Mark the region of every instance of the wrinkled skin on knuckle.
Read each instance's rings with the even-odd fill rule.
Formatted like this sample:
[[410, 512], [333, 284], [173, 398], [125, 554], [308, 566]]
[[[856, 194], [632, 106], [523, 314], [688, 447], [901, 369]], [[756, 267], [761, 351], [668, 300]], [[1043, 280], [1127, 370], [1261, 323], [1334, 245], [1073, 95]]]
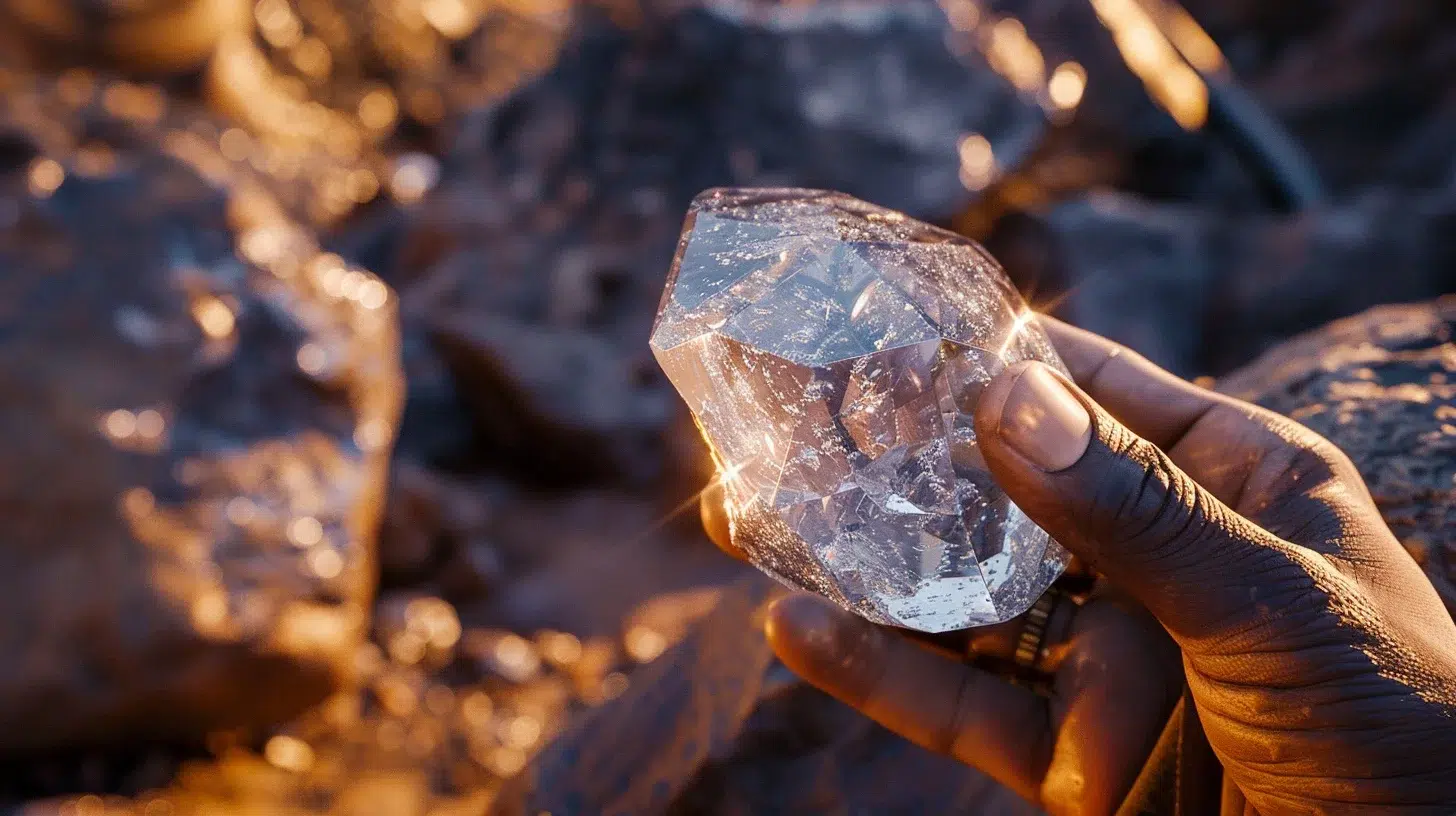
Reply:
[[1341, 556], [1359, 556], [1358, 548], [1352, 550], [1348, 545], [1362, 542], [1373, 528], [1384, 528], [1359, 476], [1344, 472], [1339, 451], [1321, 439], [1318, 444], [1299, 446], [1282, 443], [1263, 452], [1256, 466], [1248, 476], [1236, 509], [1274, 535], [1324, 555]]
[[1084, 494], [1088, 497], [1078, 513], [1090, 523], [1093, 540], [1114, 544], [1123, 552], [1137, 557], [1140, 561], [1153, 562], [1175, 557], [1185, 548], [1214, 541], [1226, 532], [1221, 513], [1215, 512], [1193, 482], [1177, 468], [1167, 455], [1151, 444], [1126, 432], [1110, 435], [1104, 447], [1095, 451], [1099, 466], [1090, 470], [1097, 474]]
[[1282, 416], [1240, 403], [1221, 404], [1201, 417], [1168, 451], [1174, 462], [1222, 501], [1249, 518], [1279, 507], [1284, 499], [1312, 492], [1319, 486], [1333, 482], [1360, 487], [1355, 498], [1366, 497], [1357, 469], [1337, 447], [1308, 428]]

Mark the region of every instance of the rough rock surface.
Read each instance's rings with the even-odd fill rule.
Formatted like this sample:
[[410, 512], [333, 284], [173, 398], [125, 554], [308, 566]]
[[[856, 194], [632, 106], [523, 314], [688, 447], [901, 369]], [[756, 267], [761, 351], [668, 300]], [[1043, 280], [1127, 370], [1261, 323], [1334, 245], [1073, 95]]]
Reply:
[[571, 17], [571, 4], [562, 0], [539, 0], [524, 3], [487, 0], [349, 0], [342, 2], [311, 0], [267, 0], [249, 5], [257, 25], [248, 50], [262, 60], [259, 66], [282, 93], [319, 103], [325, 109], [302, 109], [307, 122], [287, 121], [259, 108], [267, 100], [238, 100], [243, 106], [285, 131], [319, 126], [352, 128], [362, 139], [399, 147], [438, 148], [438, 138], [461, 112], [490, 105], [552, 65]]
[[258, 191], [217, 187], [204, 149], [145, 107], [71, 104], [52, 94], [6, 96], [0, 166], [0, 501], [6, 525], [0, 536], [0, 649], [7, 657], [0, 666], [0, 753], [39, 752], [111, 741], [196, 741], [215, 728], [273, 724], [320, 700], [347, 679], [367, 624], [374, 569], [372, 545], [401, 388], [392, 294], [376, 278], [324, 255]]
[[1456, 297], [1448, 296], [1432, 302], [1376, 308], [1291, 340], [1218, 383], [1220, 390], [1291, 416], [1334, 442], [1354, 460], [1390, 528], [1424, 568], [1452, 612], [1456, 614], [1456, 456]]

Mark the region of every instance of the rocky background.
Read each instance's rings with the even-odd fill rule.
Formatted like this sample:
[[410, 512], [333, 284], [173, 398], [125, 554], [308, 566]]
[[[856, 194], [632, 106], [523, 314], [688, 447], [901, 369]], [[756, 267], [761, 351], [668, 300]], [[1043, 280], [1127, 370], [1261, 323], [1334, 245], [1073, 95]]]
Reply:
[[[1130, 0], [162, 0], [0, 0], [0, 651], [0, 812], [33, 815], [628, 813], [1026, 812], [1024, 805], [977, 774], [905, 744], [794, 680], [767, 653], [753, 616], [773, 588], [702, 539], [693, 502], [710, 469], [685, 412], [652, 362], [645, 342], [687, 200], [705, 186], [791, 184], [838, 188], [984, 239], [1035, 304], [1129, 344], [1175, 370], [1288, 413], [1338, 441], [1357, 460], [1395, 530], [1455, 609], [1456, 309], [1449, 300], [1378, 310], [1302, 337], [1230, 375], [1281, 341], [1372, 305], [1431, 299], [1456, 285], [1456, 10], [1440, 0], [1188, 1], [1217, 50], [1176, 14], [1167, 23], [1201, 73], [1146, 44], [1153, 18]], [[1263, 115], [1293, 134], [1292, 151], [1259, 134]]]

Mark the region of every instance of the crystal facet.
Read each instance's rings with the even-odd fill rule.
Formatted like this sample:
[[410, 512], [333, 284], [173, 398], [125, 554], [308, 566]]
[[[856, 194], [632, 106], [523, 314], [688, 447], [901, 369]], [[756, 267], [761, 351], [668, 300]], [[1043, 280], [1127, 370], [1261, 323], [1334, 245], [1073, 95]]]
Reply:
[[652, 336], [654, 355], [689, 405], [717, 460], [734, 538], [756, 565], [785, 583], [820, 593], [872, 620], [933, 633], [1004, 621], [1026, 610], [1063, 570], [1068, 554], [1019, 510], [992, 480], [978, 447], [971, 417], [984, 384], [1009, 364], [1032, 358], [1065, 370], [1047, 338], [997, 263], [973, 241], [838, 193], [799, 189], [706, 191], [691, 206]]

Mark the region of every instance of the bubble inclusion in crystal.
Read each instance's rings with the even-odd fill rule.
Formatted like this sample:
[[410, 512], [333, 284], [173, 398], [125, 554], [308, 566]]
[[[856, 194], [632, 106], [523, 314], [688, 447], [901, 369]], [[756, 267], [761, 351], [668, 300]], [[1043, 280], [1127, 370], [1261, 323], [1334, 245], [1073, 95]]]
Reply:
[[997, 263], [980, 246], [963, 237], [838, 193], [799, 189], [708, 190], [691, 206], [651, 337], [654, 355], [690, 407], [717, 460], [735, 541], [760, 568], [787, 584], [819, 593], [871, 620], [934, 633], [1007, 620], [1026, 610], [1062, 571], [1068, 555], [1014, 505], [992, 480], [979, 451], [971, 418], [986, 381], [1010, 364], [1033, 358], [1065, 370], [1039, 325]]

